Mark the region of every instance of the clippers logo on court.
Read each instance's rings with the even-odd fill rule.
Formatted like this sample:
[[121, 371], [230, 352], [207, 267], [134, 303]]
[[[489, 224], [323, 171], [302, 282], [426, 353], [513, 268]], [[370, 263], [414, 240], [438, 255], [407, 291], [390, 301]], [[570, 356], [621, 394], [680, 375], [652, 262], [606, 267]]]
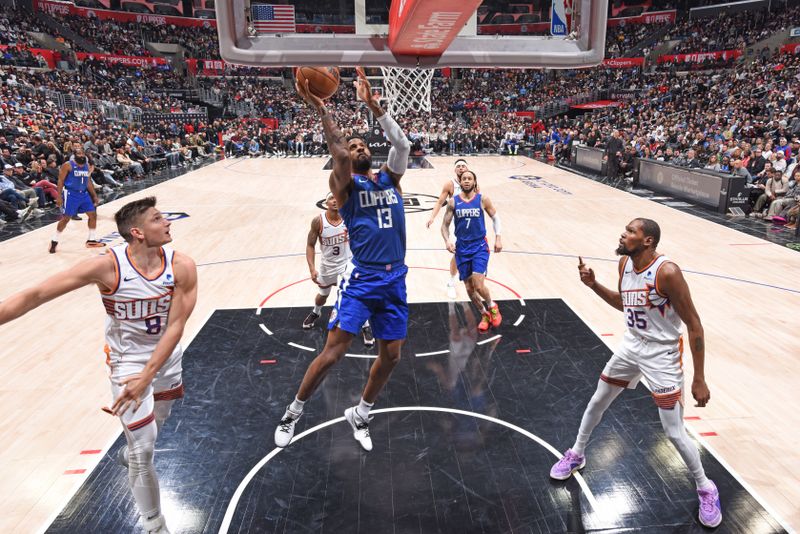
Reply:
[[528, 175], [513, 175], [508, 178], [513, 180], [517, 180], [529, 187], [536, 189], [548, 189], [566, 195], [572, 195], [571, 192], [557, 185], [553, 184], [538, 176]]
[[[408, 214], [418, 213], [432, 210], [434, 205], [438, 201], [438, 197], [433, 195], [413, 193], [404, 193], [402, 199], [405, 213]], [[325, 211], [327, 208], [326, 203], [326, 199], [322, 198], [316, 202], [316, 206], [321, 210]]]
[[124, 302], [117, 302], [112, 299], [104, 298], [103, 300], [104, 306], [108, 314], [121, 321], [130, 320], [142, 320], [153, 316], [168, 313], [172, 297], [172, 291], [167, 294], [149, 299], [140, 299]]

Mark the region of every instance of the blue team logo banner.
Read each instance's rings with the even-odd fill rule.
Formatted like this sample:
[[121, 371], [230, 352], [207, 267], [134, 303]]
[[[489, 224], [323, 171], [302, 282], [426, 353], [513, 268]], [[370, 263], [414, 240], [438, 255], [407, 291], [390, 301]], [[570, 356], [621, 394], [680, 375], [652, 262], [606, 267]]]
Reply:
[[553, 0], [551, 12], [551, 25], [550, 32], [552, 36], [557, 36], [566, 37], [568, 33], [567, 6], [567, 0]]

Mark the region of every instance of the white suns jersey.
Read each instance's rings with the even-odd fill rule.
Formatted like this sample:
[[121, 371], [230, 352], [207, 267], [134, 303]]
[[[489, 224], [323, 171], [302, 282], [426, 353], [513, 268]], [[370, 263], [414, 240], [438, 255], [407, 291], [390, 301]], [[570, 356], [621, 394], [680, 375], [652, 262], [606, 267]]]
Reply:
[[321, 225], [321, 231], [319, 239], [322, 257], [320, 266], [328, 270], [344, 269], [351, 256], [348, 231], [343, 219], [337, 226], [329, 222], [325, 213], [320, 215]]
[[665, 343], [677, 343], [681, 335], [681, 320], [671, 304], [668, 298], [658, 293], [657, 278], [658, 271], [669, 260], [665, 255], [660, 255], [640, 273], [634, 269], [633, 260], [626, 258], [622, 268], [621, 283], [620, 288], [628, 332], [633, 335], [647, 340]]
[[162, 270], [151, 280], [138, 271], [130, 257], [127, 243], [109, 249], [116, 262], [117, 270], [117, 288], [111, 293], [102, 292], [102, 298], [107, 314], [105, 329], [107, 346], [112, 354], [140, 354], [153, 352], [166, 327], [175, 284], [173, 265], [174, 250], [162, 246]]
[[453, 188], [453, 197], [450, 198], [452, 198], [459, 195], [462, 191], [460, 184], [460, 183], [457, 177], [453, 177], [455, 178], [452, 178]]

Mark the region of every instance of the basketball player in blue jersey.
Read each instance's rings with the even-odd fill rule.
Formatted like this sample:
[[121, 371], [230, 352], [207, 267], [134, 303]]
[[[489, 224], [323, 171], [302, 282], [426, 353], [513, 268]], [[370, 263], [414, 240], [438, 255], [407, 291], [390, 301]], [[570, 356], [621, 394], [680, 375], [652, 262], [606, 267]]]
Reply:
[[[461, 174], [469, 168], [465, 159], [457, 159], [454, 166], [455, 177], [447, 180], [444, 184], [437, 202], [429, 219], [426, 223], [426, 228], [430, 228], [439, 212], [442, 207], [447, 205], [448, 200], [461, 193], [460, 180]], [[458, 278], [458, 272], [454, 256], [450, 262], [450, 277], [447, 284], [447, 296], [451, 299], [456, 299], [456, 282]]]
[[275, 444], [283, 448], [290, 443], [305, 404], [323, 380], [332, 366], [342, 359], [364, 322], [369, 318], [374, 336], [378, 341], [378, 356], [371, 368], [359, 405], [347, 409], [344, 414], [354, 433], [355, 438], [366, 451], [372, 450], [372, 443], [369, 432], [370, 410], [400, 358], [401, 347], [406, 337], [408, 313], [405, 279], [407, 270], [404, 260], [406, 249], [405, 219], [400, 181], [406, 169], [410, 147], [409, 141], [399, 126], [380, 106], [362, 69], [357, 68], [356, 92], [359, 99], [365, 102], [383, 129], [392, 146], [387, 161], [377, 173], [373, 172], [371, 154], [365, 141], [357, 137], [348, 138], [342, 133], [324, 102], [311, 93], [307, 83], [296, 87], [303, 99], [321, 115], [325, 135], [334, 167], [329, 179], [329, 187], [335, 198], [349, 234], [352, 257], [340, 282], [338, 299], [330, 315], [328, 335], [324, 349], [310, 364], [294, 400], [288, 407], [275, 432]]
[[80, 213], [86, 213], [88, 217], [88, 225], [89, 231], [86, 243], [87, 248], [105, 247], [105, 244], [96, 240], [96, 230], [97, 220], [96, 207], [98, 200], [90, 177], [93, 169], [86, 156], [82, 147], [78, 146], [74, 150], [74, 161], [67, 161], [61, 167], [59, 172], [57, 205], [62, 209], [62, 214], [57, 224], [55, 235], [52, 237], [49, 249], [50, 254], [55, 253], [63, 232], [72, 217]]
[[[460, 176], [461, 193], [454, 196], [448, 201], [447, 210], [442, 223], [441, 231], [448, 251], [454, 253], [460, 279], [464, 282], [468, 295], [483, 317], [477, 327], [480, 332], [486, 332], [490, 326], [498, 327], [502, 320], [498, 305], [492, 301], [485, 279], [488, 269], [489, 251], [484, 220], [484, 211], [492, 218], [495, 235], [494, 253], [498, 253], [502, 251], [501, 228], [500, 219], [489, 197], [477, 192], [477, 178], [474, 172], [466, 170]], [[455, 219], [455, 235], [457, 239], [455, 245], [450, 238], [450, 223]]]

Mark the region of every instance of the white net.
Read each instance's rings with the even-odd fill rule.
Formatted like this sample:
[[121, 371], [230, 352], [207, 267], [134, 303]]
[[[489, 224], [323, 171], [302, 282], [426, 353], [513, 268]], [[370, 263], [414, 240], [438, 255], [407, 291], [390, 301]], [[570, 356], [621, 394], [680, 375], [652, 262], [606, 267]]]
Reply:
[[431, 113], [431, 85], [434, 69], [403, 68], [397, 67], [381, 67], [384, 81], [384, 95], [388, 101], [390, 115], [395, 116], [401, 115], [411, 109]]

